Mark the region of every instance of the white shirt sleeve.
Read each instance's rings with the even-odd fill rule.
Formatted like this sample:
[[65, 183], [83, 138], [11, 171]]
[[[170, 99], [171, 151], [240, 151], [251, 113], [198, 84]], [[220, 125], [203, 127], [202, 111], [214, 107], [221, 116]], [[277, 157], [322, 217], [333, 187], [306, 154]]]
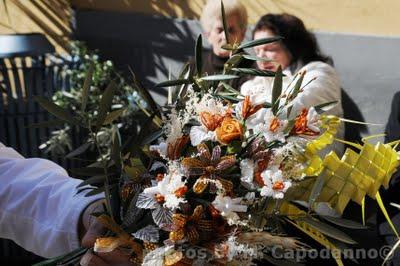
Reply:
[[311, 62], [303, 67], [300, 71], [306, 71], [302, 84], [305, 87], [303, 92], [299, 93], [294, 102], [294, 110], [304, 108], [309, 108], [321, 104], [334, 101], [338, 101], [338, 104], [332, 109], [328, 111], [328, 113], [339, 117], [343, 117], [343, 110], [340, 102], [341, 100], [341, 82], [335, 69], [331, 66], [322, 62]]
[[76, 187], [82, 180], [70, 178], [63, 168], [48, 160], [36, 158], [26, 159], [14, 150], [6, 147], [0, 143], [0, 237], [10, 239], [27, 250], [47, 258], [58, 256], [80, 247], [78, 236], [78, 224], [80, 216], [85, 207], [92, 202], [104, 197], [102, 194], [85, 198], [83, 194], [76, 194]]

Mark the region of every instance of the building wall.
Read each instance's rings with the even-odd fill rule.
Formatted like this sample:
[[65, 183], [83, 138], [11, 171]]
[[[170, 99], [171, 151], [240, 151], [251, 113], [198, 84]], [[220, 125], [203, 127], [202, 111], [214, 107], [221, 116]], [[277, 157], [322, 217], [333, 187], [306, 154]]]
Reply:
[[[309, 28], [319, 31], [368, 35], [391, 36], [400, 36], [400, 18], [397, 13], [400, 9], [400, 1], [396, 0], [239, 0], [246, 6], [249, 16], [249, 20], [250, 24], [254, 24], [260, 16], [266, 13], [278, 13], [287, 12], [295, 15], [301, 18]], [[123, 12], [136, 12], [154, 15], [160, 15], [175, 18], [198, 19], [206, 0], [161, 0], [163, 1], [149, 0], [145, 1], [141, 0], [71, 0], [71, 2], [76, 8], [84, 9], [101, 10]]]
[[62, 53], [68, 50], [68, 42], [71, 32], [70, 22], [72, 17], [72, 12], [68, 0], [2, 0], [0, 3], [0, 34], [31, 33], [36, 32], [45, 34], [50, 41], [56, 48], [58, 52]]

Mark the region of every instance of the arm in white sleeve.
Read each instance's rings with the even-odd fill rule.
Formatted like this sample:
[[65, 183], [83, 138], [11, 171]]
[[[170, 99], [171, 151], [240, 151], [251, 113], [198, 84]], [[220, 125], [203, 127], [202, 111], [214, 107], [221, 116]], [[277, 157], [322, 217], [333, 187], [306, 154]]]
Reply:
[[306, 70], [303, 81], [302, 86], [305, 86], [303, 92], [299, 93], [294, 102], [294, 110], [299, 111], [303, 108], [309, 108], [321, 104], [334, 101], [338, 101], [338, 103], [335, 107], [328, 111], [327, 113], [341, 117], [343, 116], [343, 110], [341, 104], [341, 82], [335, 69], [331, 66], [322, 62], [311, 62], [303, 67], [300, 71]]
[[81, 214], [86, 207], [94, 201], [104, 197], [104, 194], [91, 197], [85, 197], [81, 194], [77, 194], [77, 185], [82, 181], [69, 177], [65, 170], [53, 162], [38, 158], [26, 159], [14, 150], [6, 147], [0, 143], [0, 238], [11, 239], [27, 250], [47, 258], [64, 254], [79, 247], [78, 225]]

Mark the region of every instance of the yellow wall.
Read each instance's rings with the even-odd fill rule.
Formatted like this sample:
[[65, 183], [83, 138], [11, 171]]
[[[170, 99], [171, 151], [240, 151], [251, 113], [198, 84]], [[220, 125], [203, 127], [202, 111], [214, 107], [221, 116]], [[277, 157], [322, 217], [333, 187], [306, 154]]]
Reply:
[[[392, 36], [400, 36], [400, 20], [399, 16], [400, 8], [400, 0], [241, 0], [247, 8], [250, 19], [250, 23], [254, 24], [259, 16], [269, 12], [286, 12], [294, 14], [300, 17], [310, 29], [322, 31], [358, 34]], [[101, 9], [128, 12], [140, 12], [150, 14], [157, 14], [174, 17], [183, 17], [193, 19], [197, 19], [206, 0], [92, 0], [70, 0], [74, 5], [81, 8]]]
[[[181, 18], [198, 19], [206, 0], [0, 0], [0, 34], [39, 32], [45, 33], [59, 52], [66, 49], [68, 42], [68, 37], [71, 32], [69, 21], [72, 14], [69, 7], [69, 3], [78, 8], [84, 8], [102, 10], [110, 10], [124, 12], [136, 12]], [[285, 12], [292, 13], [300, 17], [310, 29], [329, 32], [389, 36], [400, 36], [400, 20], [399, 16], [400, 6], [400, 0], [241, 0], [247, 8], [251, 24], [255, 23], [260, 15], [270, 12]]]
[[69, 22], [72, 14], [70, 8], [69, 0], [0, 0], [0, 34], [28, 33], [33, 32], [37, 32], [44, 33], [56, 48], [57, 52], [62, 52], [66, 50], [68, 45], [68, 38], [71, 32], [70, 24]]

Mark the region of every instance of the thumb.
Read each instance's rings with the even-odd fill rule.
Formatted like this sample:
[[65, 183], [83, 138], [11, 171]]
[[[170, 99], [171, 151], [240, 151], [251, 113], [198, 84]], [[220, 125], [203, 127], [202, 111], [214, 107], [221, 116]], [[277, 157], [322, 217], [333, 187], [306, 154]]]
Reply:
[[82, 246], [85, 247], [90, 248], [94, 246], [96, 239], [102, 236], [106, 233], [107, 229], [99, 222], [96, 220], [90, 225], [83, 238], [82, 239]]

